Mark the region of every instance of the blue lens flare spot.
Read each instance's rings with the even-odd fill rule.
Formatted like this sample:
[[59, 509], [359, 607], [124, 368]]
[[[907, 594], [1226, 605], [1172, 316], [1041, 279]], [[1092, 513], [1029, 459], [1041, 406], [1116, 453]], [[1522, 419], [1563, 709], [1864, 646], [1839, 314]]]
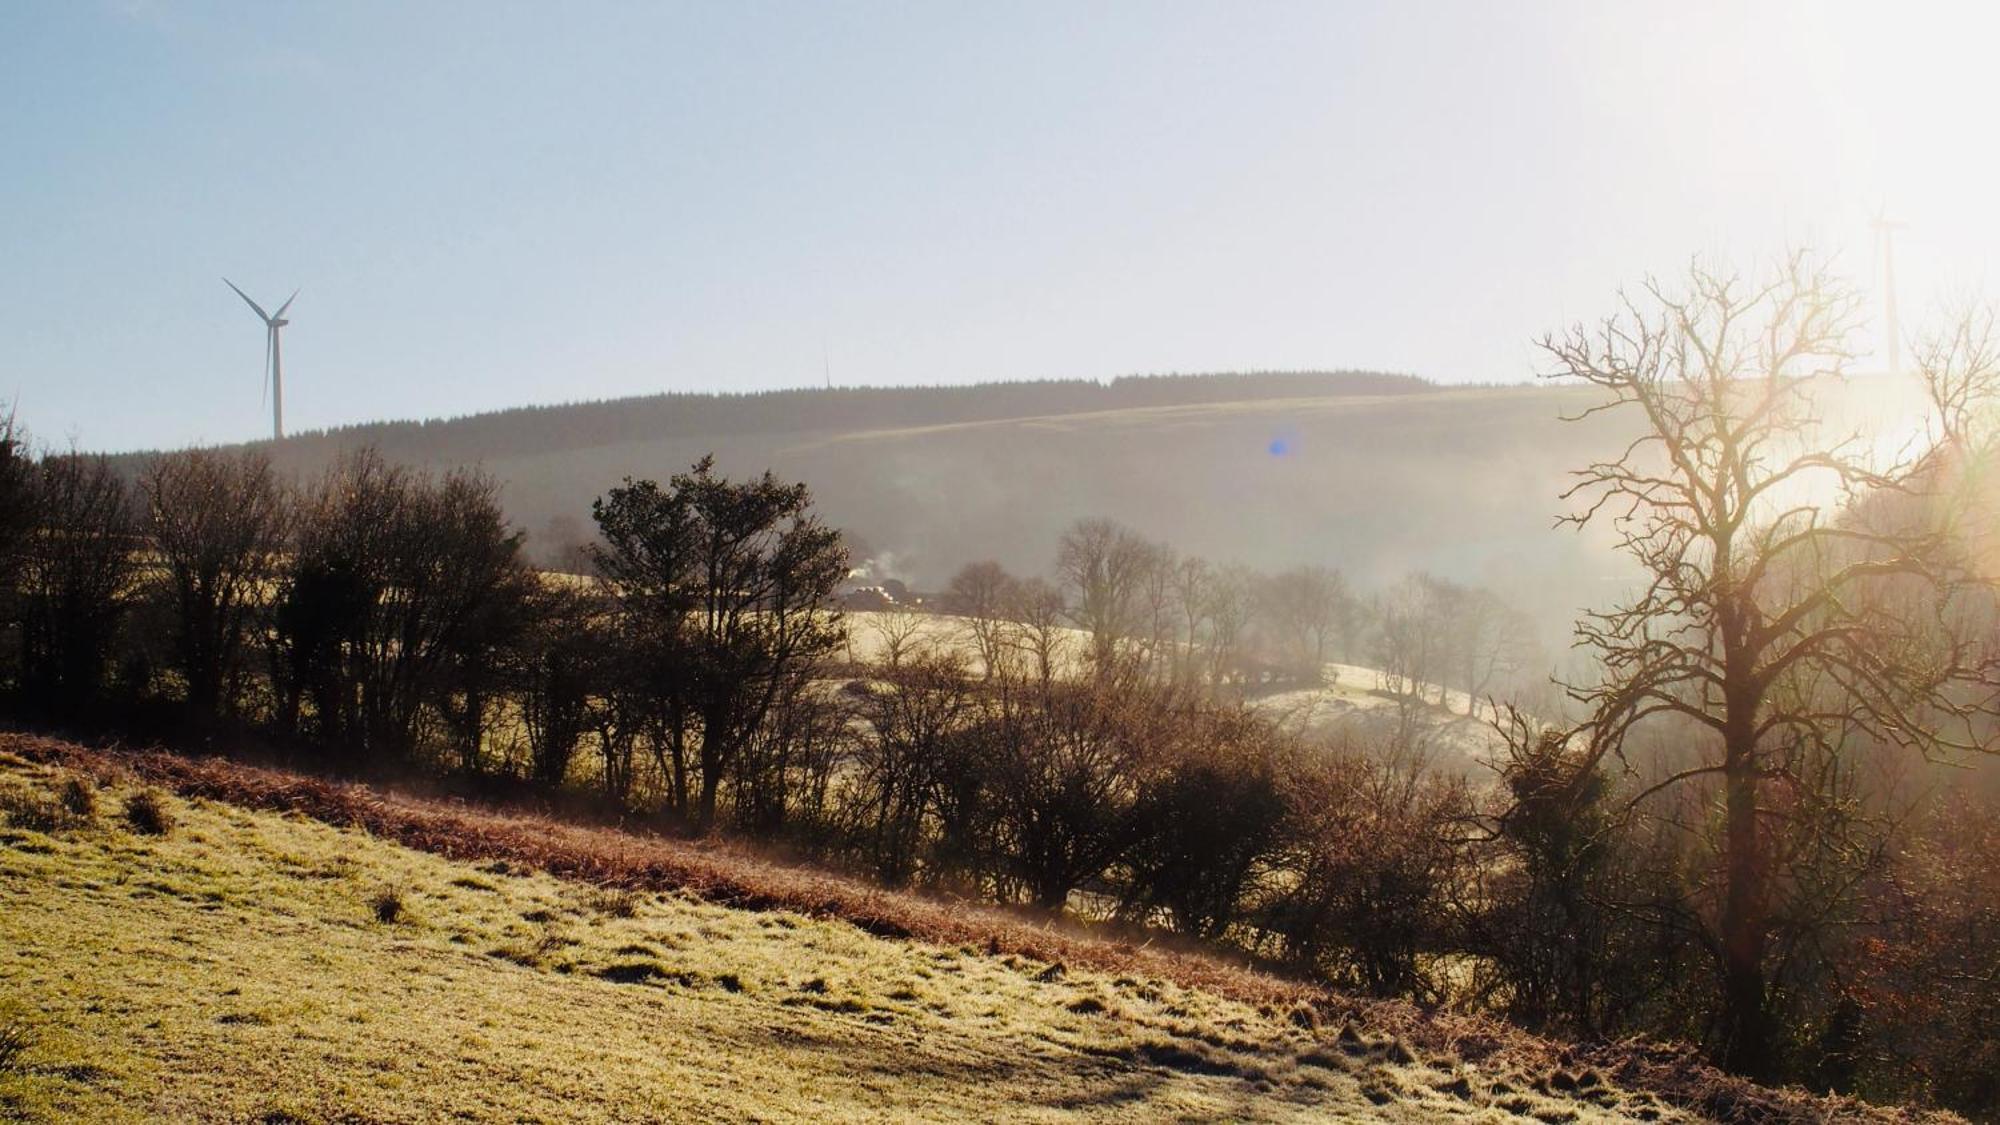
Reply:
[[1291, 443], [1289, 439], [1281, 436], [1271, 440], [1268, 446], [1268, 453], [1274, 457], [1285, 457], [1291, 452]]

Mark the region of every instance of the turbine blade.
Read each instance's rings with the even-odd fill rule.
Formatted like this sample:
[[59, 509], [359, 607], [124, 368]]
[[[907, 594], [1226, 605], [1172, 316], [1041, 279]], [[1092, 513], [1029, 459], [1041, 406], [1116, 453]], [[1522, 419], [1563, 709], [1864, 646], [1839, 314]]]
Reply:
[[273, 318], [268, 314], [253, 300], [238, 287], [237, 287], [225, 277], [224, 282], [240, 297], [263, 319], [268, 323]]
[[282, 319], [286, 311], [296, 298], [301, 290], [295, 289], [294, 293], [278, 308], [277, 312], [273, 315], [272, 319]]
[[267, 346], [262, 369], [260, 373], [260, 409], [268, 403], [271, 387], [271, 359], [275, 329], [267, 329]]

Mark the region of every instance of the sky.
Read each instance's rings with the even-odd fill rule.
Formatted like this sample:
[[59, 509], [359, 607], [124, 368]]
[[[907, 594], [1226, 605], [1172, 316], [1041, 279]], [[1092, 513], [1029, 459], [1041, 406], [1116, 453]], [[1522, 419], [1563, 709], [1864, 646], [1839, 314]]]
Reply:
[[42, 441], [108, 450], [247, 440], [269, 433], [260, 393], [263, 328], [221, 281], [227, 275], [269, 308], [302, 287], [284, 335], [289, 429], [678, 390], [745, 390], [821, 384], [922, 384], [1183, 371], [1372, 367], [1451, 381], [1523, 381], [1538, 373], [1535, 337], [1608, 311], [1618, 288], [1702, 256], [1752, 267], [1791, 246], [1817, 247], [1876, 295], [1881, 267], [1869, 220], [1881, 208], [1907, 223], [1894, 249], [1907, 334], [1930, 308], [2000, 288], [2000, 161], [1990, 60], [2000, 16], [1975, 8], [1814, 3], [693, 3], [683, 4], [18, 2], [0, 5], [0, 397]]

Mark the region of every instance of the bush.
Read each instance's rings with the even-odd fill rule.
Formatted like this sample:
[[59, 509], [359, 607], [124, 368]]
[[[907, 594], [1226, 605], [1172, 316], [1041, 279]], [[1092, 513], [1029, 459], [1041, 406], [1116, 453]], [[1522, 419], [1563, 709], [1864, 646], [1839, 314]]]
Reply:
[[376, 891], [369, 901], [369, 907], [377, 921], [386, 924], [394, 924], [405, 916], [405, 905], [401, 889], [394, 886], [384, 886]]
[[67, 812], [59, 802], [42, 792], [14, 786], [0, 787], [0, 812], [11, 827], [43, 833], [53, 832], [64, 826], [69, 820]]
[[98, 800], [96, 786], [86, 777], [71, 774], [64, 782], [59, 792], [60, 803], [69, 815], [80, 821], [88, 822], [94, 820], [98, 812]]
[[614, 887], [600, 888], [593, 896], [591, 904], [596, 911], [609, 916], [621, 918], [633, 918], [637, 913], [645, 897], [639, 892], [630, 888]]
[[124, 813], [125, 821], [132, 831], [145, 835], [163, 836], [170, 832], [174, 824], [174, 818], [164, 795], [157, 790], [148, 788], [128, 798], [125, 803]]
[[1279, 939], [1289, 959], [1341, 986], [1379, 996], [1410, 996], [1431, 1004], [1438, 1001], [1443, 987], [1427, 965], [1426, 953], [1448, 946], [1449, 897], [1468, 875], [1453, 829], [1469, 818], [1470, 800], [1464, 779], [1431, 768], [1422, 753], [1401, 746], [1332, 746], [1292, 763], [1284, 785], [1288, 808], [1274, 861], [1276, 894], [1266, 907], [1264, 926]]

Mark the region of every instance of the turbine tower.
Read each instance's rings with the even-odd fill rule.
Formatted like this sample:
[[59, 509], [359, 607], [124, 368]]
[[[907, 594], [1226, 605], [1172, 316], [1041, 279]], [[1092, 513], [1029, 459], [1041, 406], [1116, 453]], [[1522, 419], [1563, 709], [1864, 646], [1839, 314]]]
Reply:
[[1900, 330], [1898, 317], [1893, 256], [1894, 232], [1907, 226], [1905, 222], [1887, 219], [1882, 209], [1878, 209], [1873, 224], [1879, 243], [1883, 273], [1883, 302], [1887, 350], [1888, 372], [1891, 377], [1901, 375], [1900, 354]]
[[263, 375], [269, 380], [264, 385], [269, 394], [273, 410], [273, 441], [280, 440], [284, 437], [283, 420], [283, 394], [280, 329], [289, 323], [284, 315], [298, 294], [298, 289], [280, 306], [275, 314], [270, 314], [225, 277], [224, 282], [267, 324], [267, 350]]

